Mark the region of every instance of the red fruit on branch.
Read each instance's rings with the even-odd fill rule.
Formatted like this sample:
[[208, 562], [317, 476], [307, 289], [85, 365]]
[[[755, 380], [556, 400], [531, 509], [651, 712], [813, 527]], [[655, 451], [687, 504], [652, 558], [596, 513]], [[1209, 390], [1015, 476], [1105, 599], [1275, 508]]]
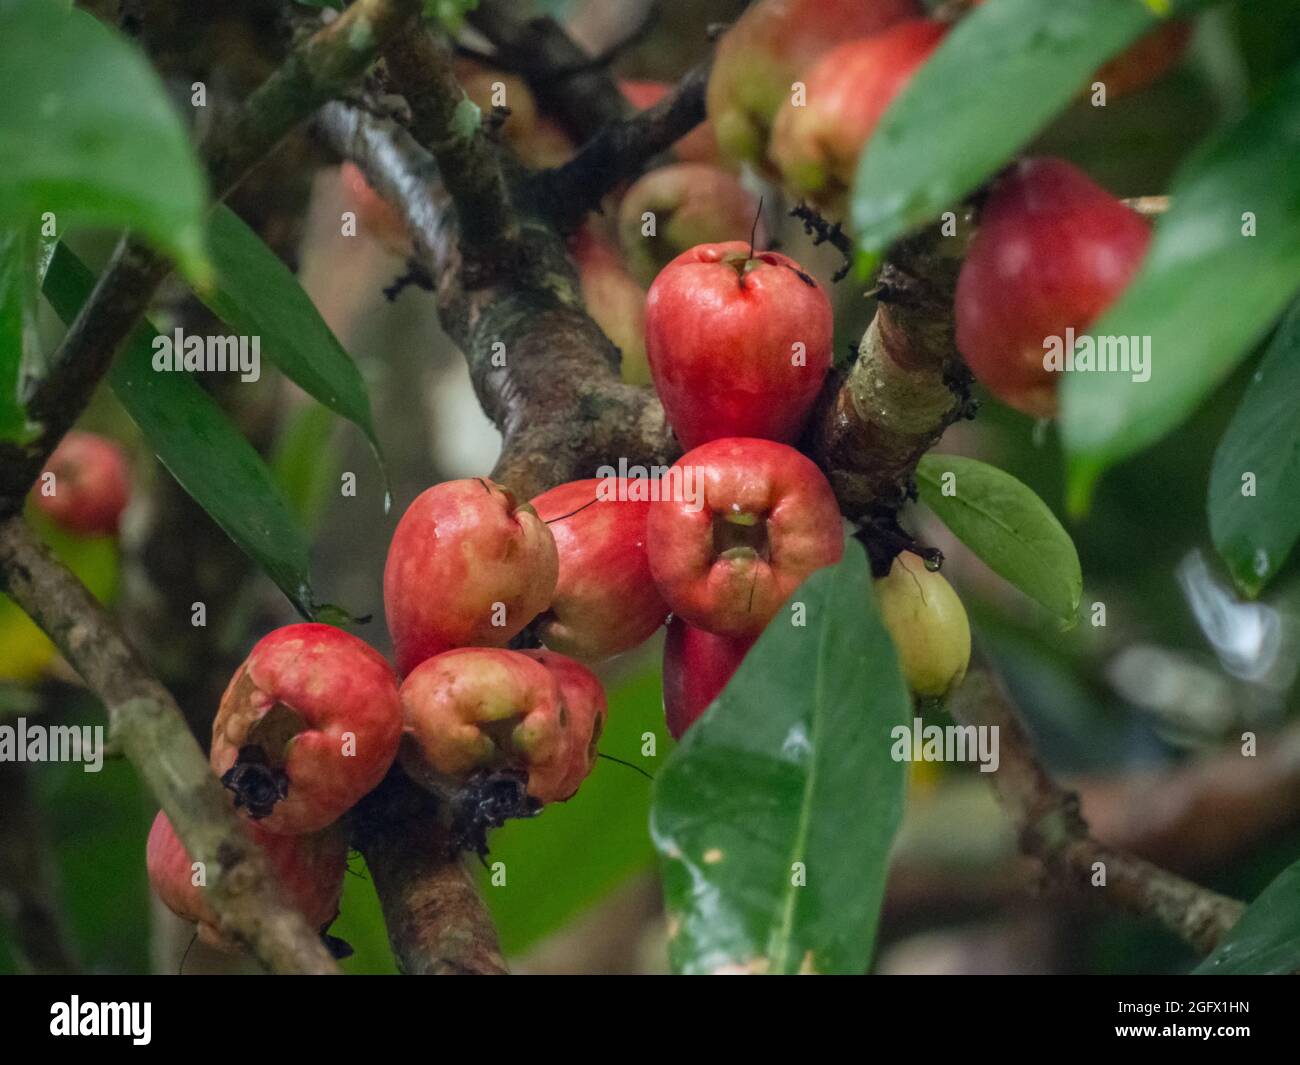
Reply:
[[471, 478], [438, 484], [417, 496], [398, 523], [389, 547], [384, 574], [384, 605], [399, 672], [405, 674], [433, 655], [461, 646], [503, 646], [552, 602], [559, 565], [553, 536], [529, 504], [518, 505], [509, 490], [485, 478]]
[[634, 648], [650, 636], [665, 621], [668, 611], [651, 577], [645, 546], [648, 500], [636, 498], [636, 489], [645, 486], [622, 478], [569, 481], [533, 499], [533, 506], [554, 537], [559, 559], [559, 575], [550, 607], [539, 619], [538, 634], [548, 648], [588, 661], [596, 661]]
[[1067, 344], [1069, 330], [1082, 334], [1121, 293], [1137, 271], [1151, 236], [1147, 223], [1073, 165], [1059, 159], [1043, 158], [1021, 161], [998, 182], [981, 211], [980, 224], [962, 265], [955, 296], [956, 342], [974, 376], [1004, 402], [1036, 417], [1054, 415], [1059, 374], [1045, 366], [1045, 356]]
[[607, 702], [603, 686], [592, 671], [574, 659], [547, 649], [535, 649], [521, 652], [542, 664], [557, 681], [568, 716], [566, 772], [554, 790], [562, 800], [572, 797], [595, 765], [599, 740], [603, 732], [608, 713]]
[[670, 734], [678, 740], [721, 693], [755, 642], [757, 637], [738, 638], [716, 635], [690, 625], [675, 616], [669, 623], [664, 647], [663, 670], [663, 694], [666, 723]]
[[816, 281], [794, 261], [776, 252], [755, 253], [743, 241], [698, 246], [678, 256], [660, 273], [649, 290], [646, 309], [646, 346], [653, 380], [668, 419], [683, 446], [689, 449], [713, 439], [741, 436], [793, 441], [802, 430], [832, 362], [832, 311], [826, 295]]
[[525, 784], [527, 794], [538, 804], [563, 799], [570, 774], [569, 717], [557, 677], [540, 662], [518, 651], [492, 648], [463, 648], [434, 656], [415, 668], [400, 687], [405, 735], [399, 758], [409, 776], [436, 793], [453, 794], [476, 773], [514, 773]]
[[[301, 912], [312, 928], [324, 930], [337, 917], [348, 853], [347, 836], [337, 828], [310, 835], [291, 836], [275, 834], [251, 822], [244, 825], [253, 842], [263, 851], [287, 901]], [[199, 937], [208, 945], [227, 951], [235, 950], [236, 944], [221, 932], [218, 916], [205, 899], [202, 886], [214, 871], [196, 867], [165, 813], [160, 810], [152, 825], [146, 845], [146, 866], [151, 887], [168, 909], [186, 921], [197, 922]]]
[[860, 156], [889, 105], [942, 41], [948, 26], [931, 19], [908, 19], [872, 36], [847, 42], [828, 51], [802, 78], [806, 87], [802, 99], [792, 96], [783, 103], [775, 119], [769, 155], [793, 195], [807, 198], [827, 210], [841, 215]]
[[82, 536], [115, 535], [130, 495], [129, 467], [124, 452], [114, 441], [92, 433], [74, 430], [67, 433], [51, 455], [32, 491], [32, 500], [36, 508], [65, 530]]
[[840, 560], [843, 549], [843, 529], [832, 488], [815, 464], [792, 447], [762, 439], [733, 438], [714, 441], [688, 452], [672, 468], [684, 491], [651, 504], [647, 525], [647, 547], [652, 574], [670, 609], [688, 623], [717, 635], [756, 636], [768, 624], [798, 585], [815, 570]]
[[[710, 123], [706, 120], [672, 145], [674, 153], [679, 161], [721, 165], [721, 158], [715, 134]], [[625, 98], [638, 110], [645, 110], [655, 105], [672, 90], [672, 86], [663, 82], [635, 80], [621, 80], [618, 85]]]
[[714, 166], [695, 163], [681, 163], [653, 169], [634, 183], [621, 200], [618, 220], [620, 245], [627, 259], [630, 272], [641, 284], [650, 285], [662, 269], [677, 256], [698, 245], [732, 241], [747, 241], [752, 231], [758, 244], [764, 243], [761, 228], [755, 230], [758, 202], [731, 173]]
[[706, 95], [706, 108], [722, 152], [731, 159], [764, 165], [772, 120], [780, 107], [790, 96], [793, 84], [820, 55], [838, 43], [876, 33], [900, 20], [921, 14], [916, 0], [761, 0], [754, 2], [718, 42]]
[[645, 353], [644, 326], [646, 292], [629, 273], [616, 249], [588, 226], [576, 233], [571, 243], [571, 249], [578, 271], [583, 300], [590, 316], [621, 353], [621, 376], [629, 383], [643, 385], [651, 382]]
[[214, 720], [210, 758], [212, 767], [246, 813], [271, 832], [311, 833], [333, 823], [379, 783], [396, 757], [402, 726], [396, 676], [384, 658], [361, 640], [330, 625], [307, 623], [279, 628], [260, 640], [230, 681]]

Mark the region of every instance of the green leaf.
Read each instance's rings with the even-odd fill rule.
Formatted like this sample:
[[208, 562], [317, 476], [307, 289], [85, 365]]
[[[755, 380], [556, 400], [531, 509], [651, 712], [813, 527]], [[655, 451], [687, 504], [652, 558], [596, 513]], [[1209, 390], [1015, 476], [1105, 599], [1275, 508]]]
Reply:
[[19, 395], [26, 354], [33, 344], [37, 288], [37, 243], [33, 238], [32, 226], [0, 229], [0, 440], [22, 443], [30, 438], [35, 428], [28, 420], [25, 407]]
[[76, 226], [133, 228], [173, 256], [189, 277], [202, 280], [206, 275], [202, 220], [207, 190], [187, 133], [158, 78], [141, 54], [118, 34], [83, 10], [64, 11], [47, 0], [13, 0], [0, 6], [0, 218], [37, 224], [48, 211], [62, 232]]
[[[575, 797], [564, 803], [547, 806], [538, 818], [510, 823], [492, 834], [490, 863], [504, 862], [505, 883], [493, 882], [490, 870], [483, 870], [479, 885], [492, 915], [503, 951], [509, 956], [517, 955], [603, 899], [636, 872], [652, 868], [654, 857], [647, 828], [652, 784], [627, 767], [601, 758]], [[609, 692], [609, 718], [599, 746], [603, 754], [629, 762], [654, 775], [671, 743], [665, 731], [659, 669], [654, 667]], [[655, 733], [657, 758], [642, 757], [643, 734]]]
[[[1300, 187], [1294, 177], [1300, 170], [1300, 68], [1293, 68], [1271, 96], [1235, 125], [1203, 146], [1180, 170], [1170, 190], [1171, 208], [1158, 224], [1143, 267], [1118, 302], [1091, 328], [1092, 336], [1140, 338], [1150, 341], [1149, 381], [1135, 381], [1125, 373], [1074, 373], [1062, 381], [1062, 438], [1070, 460], [1072, 510], [1081, 509], [1098, 474], [1156, 441], [1185, 419], [1259, 341], [1300, 286]], [[1255, 235], [1245, 235], [1247, 218], [1253, 220]]]
[[913, 228], [937, 217], [991, 177], [1059, 113], [1075, 100], [1099, 67], [1158, 22], [1150, 10], [1135, 0], [988, 0], [964, 16], [890, 106], [860, 159], [851, 201], [851, 218], [860, 246], [877, 253]]
[[[1254, 598], [1281, 567], [1300, 536], [1300, 413], [1296, 408], [1296, 397], [1300, 395], [1300, 301], [1293, 304], [1252, 378], [1239, 407], [1216, 451], [1209, 484], [1208, 500], [1211, 537], [1237, 585], [1246, 594]], [[1251, 475], [1250, 495], [1244, 476]]]
[[301, 523], [310, 531], [316, 528], [328, 502], [331, 490], [336, 482], [337, 450], [333, 431], [337, 423], [330, 411], [317, 404], [304, 404], [291, 414], [279, 432], [271, 459], [271, 467], [277, 482]]
[[216, 283], [197, 295], [236, 333], [261, 339], [264, 354], [292, 381], [332, 411], [357, 425], [363, 431], [383, 469], [366, 386], [357, 368], [292, 273], [252, 230], [225, 204], [217, 204], [211, 215], [208, 237], [216, 272]]
[[891, 731], [909, 720], [911, 702], [876, 606], [865, 554], [851, 541], [842, 562], [813, 574], [791, 597], [806, 609], [806, 625], [794, 625], [787, 609], [770, 624], [723, 693], [688, 732], [655, 781], [651, 834], [661, 855], [670, 928], [670, 956], [675, 972], [696, 973], [738, 969], [771, 973], [862, 973], [871, 963], [890, 847], [902, 815], [905, 766], [891, 757]]
[[[233, 541], [271, 577], [305, 618], [313, 617], [307, 538], [261, 458], [211, 397], [188, 373], [154, 371], [152, 364], [155, 333], [147, 324], [136, 330], [118, 355], [108, 379], [113, 391], [170, 473]], [[65, 324], [73, 319], [94, 286], [94, 274], [61, 243], [45, 277], [44, 294]]]
[[1287, 868], [1261, 892], [1214, 950], [1193, 972], [1202, 975], [1290, 974], [1300, 968], [1300, 861]]
[[[931, 453], [924, 456], [918, 465], [916, 480], [920, 497], [951, 531], [995, 572], [1070, 625], [1076, 620], [1082, 589], [1080, 561], [1072, 539], [1049, 508], [1029, 487], [1000, 469], [969, 458]], [[945, 475], [953, 474], [945, 486]]]

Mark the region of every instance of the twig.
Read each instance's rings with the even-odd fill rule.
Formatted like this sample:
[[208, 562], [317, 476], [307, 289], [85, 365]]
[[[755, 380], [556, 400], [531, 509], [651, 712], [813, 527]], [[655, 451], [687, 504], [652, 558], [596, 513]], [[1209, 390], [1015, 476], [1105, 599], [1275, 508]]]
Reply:
[[852, 239], [844, 232], [840, 222], [831, 223], [807, 203], [802, 201], [789, 211], [789, 215], [802, 222], [805, 233], [813, 237], [813, 245], [817, 246], [823, 243], [830, 243], [844, 257], [844, 263], [831, 278], [834, 283], [842, 280], [852, 268], [854, 259], [854, 247]]
[[983, 673], [970, 676], [948, 706], [954, 717], [963, 724], [998, 728], [1000, 763], [993, 782], [1002, 804], [1017, 827], [1022, 850], [1040, 860], [1048, 875], [1081, 891], [1096, 891], [1100, 898], [1142, 916], [1154, 919], [1200, 952], [1209, 953], [1245, 910], [1240, 902], [1214, 893], [1128, 852], [1105, 846], [1092, 836], [1079, 810], [1078, 796], [1059, 787], [1043, 769], [1007, 694], [996, 681]]
[[0, 522], [0, 578], [6, 591], [41, 627], [107, 707], [110, 730], [163, 807], [194, 860], [204, 862], [208, 871], [207, 897], [220, 918], [222, 930], [249, 947], [273, 972], [337, 973], [337, 968], [316, 934], [298, 912], [285, 904], [262, 856], [244, 830], [170, 694], [143, 667], [109, 615], [84, 587], [38, 540], [21, 517]]
[[628, 118], [609, 123], [587, 142], [574, 157], [560, 167], [538, 173], [531, 180], [530, 200], [537, 203], [565, 230], [576, 228], [588, 211], [597, 207], [604, 196], [623, 182], [636, 178], [653, 158], [666, 150], [705, 119], [704, 97], [711, 68], [711, 58], [689, 71], [673, 91], [651, 107]]
[[470, 22], [496, 47], [499, 59], [507, 67], [520, 70], [548, 114], [554, 116], [565, 130], [580, 143], [586, 141], [605, 126], [623, 117], [631, 108], [603, 66], [591, 66], [591, 59], [554, 19], [547, 17], [530, 17], [520, 11], [524, 6], [514, 0], [482, 0], [469, 15]]

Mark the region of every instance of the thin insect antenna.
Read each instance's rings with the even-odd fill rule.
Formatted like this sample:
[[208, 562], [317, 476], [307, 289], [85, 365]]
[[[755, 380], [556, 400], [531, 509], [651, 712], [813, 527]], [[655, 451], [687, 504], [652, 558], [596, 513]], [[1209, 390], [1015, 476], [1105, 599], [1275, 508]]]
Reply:
[[607, 754], [598, 751], [598, 757], [624, 766], [637, 772], [649, 780], [653, 781], [655, 777], [637, 765]]
[[561, 521], [580, 513], [588, 507], [597, 503], [600, 499], [593, 499], [575, 510], [570, 512], [545, 521], [545, 524]]
[[183, 975], [184, 967], [189, 954], [198, 938], [197, 928], [184, 952], [180, 961], [177, 973], [178, 976]]

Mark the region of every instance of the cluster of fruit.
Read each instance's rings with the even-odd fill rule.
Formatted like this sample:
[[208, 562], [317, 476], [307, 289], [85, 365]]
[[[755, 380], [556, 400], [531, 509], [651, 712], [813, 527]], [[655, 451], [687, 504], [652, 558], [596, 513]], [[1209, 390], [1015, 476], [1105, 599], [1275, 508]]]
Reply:
[[[667, 621], [663, 682], [667, 728], [678, 738], [714, 700], [805, 577], [842, 557], [845, 533], [831, 484], [796, 447], [832, 365], [832, 308], [819, 282], [787, 255], [755, 249], [756, 203], [735, 176], [743, 162], [828, 211], [841, 212], [858, 158], [889, 103], [944, 38], [948, 25], [923, 16], [912, 0], [759, 0], [721, 40], [707, 95], [711, 123], [676, 145], [679, 159], [618, 192], [616, 236], [586, 224], [572, 243], [589, 310], [623, 352], [625, 378], [652, 381], [685, 455], [653, 485], [615, 477], [571, 481], [522, 504], [505, 487], [478, 477], [433, 486], [413, 501], [393, 532], [384, 575], [384, 602], [397, 670], [361, 640], [325, 625], [295, 624], [264, 637], [232, 679], [214, 722], [211, 761], [302, 912], [322, 926], [336, 913], [347, 848], [339, 821], [399, 763], [407, 776], [443, 799], [459, 841], [480, 848], [485, 828], [573, 796], [592, 768], [608, 706], [592, 664], [637, 647]], [[955, 308], [958, 344], [976, 376], [1005, 401], [1038, 415], [1053, 411], [1055, 380], [1042, 368], [1043, 337], [1086, 327], [1126, 284], [1147, 246], [1147, 224], [1066, 162], [1033, 159], [1004, 174], [990, 192], [960, 277]], [[943, 696], [965, 673], [971, 646], [965, 612], [945, 579], [905, 552], [876, 588], [906, 678], [917, 696]], [[461, 78], [480, 106], [503, 106], [502, 131], [526, 163], [552, 166], [573, 150], [515, 77], [467, 67]], [[221, 935], [170, 824], [160, 813], [148, 845], [148, 869], [161, 897], [216, 942]], [[400, 248], [408, 238], [354, 168], [344, 174], [365, 222]], [[667, 90], [658, 84], [625, 83], [628, 100], [647, 107]], [[492, 796], [468, 815], [456, 805], [468, 794]], [[1122, 69], [1110, 75], [1119, 89], [1134, 87]]]

